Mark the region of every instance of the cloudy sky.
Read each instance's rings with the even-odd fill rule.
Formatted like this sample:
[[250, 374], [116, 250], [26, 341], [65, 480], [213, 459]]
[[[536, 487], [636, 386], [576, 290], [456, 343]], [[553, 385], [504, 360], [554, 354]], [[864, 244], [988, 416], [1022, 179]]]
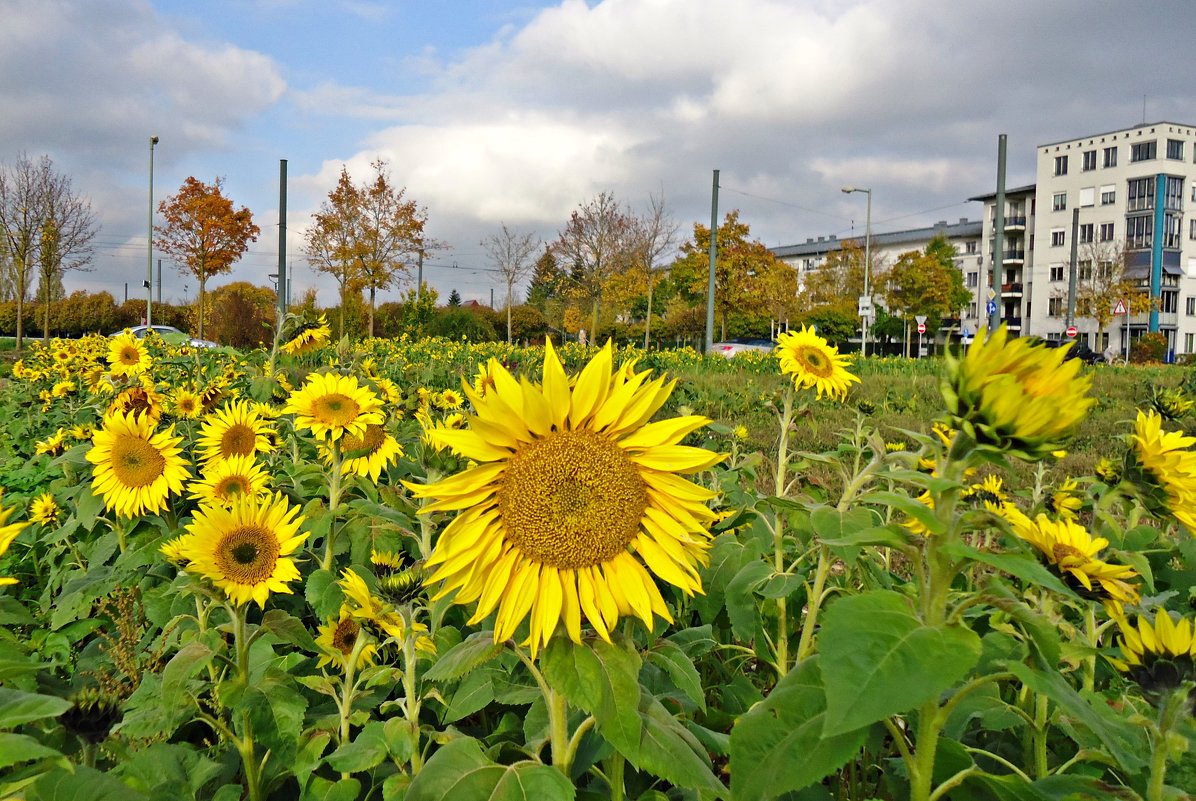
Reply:
[[[376, 157], [388, 161], [394, 181], [427, 210], [429, 235], [451, 246], [427, 267], [426, 277], [439, 291], [487, 301], [497, 282], [479, 242], [504, 224], [553, 241], [573, 209], [605, 190], [638, 211], [659, 191], [684, 231], [710, 219], [712, 169], [721, 170], [720, 214], [737, 207], [757, 238], [771, 246], [863, 231], [864, 196], [841, 194], [843, 184], [872, 187], [874, 230], [886, 231], [981, 214], [968, 197], [994, 190], [998, 134], [1009, 136], [1009, 186], [1033, 181], [1034, 146], [1151, 121], [1196, 122], [1196, 82], [1188, 65], [1196, 6], [1191, 0], [1153, 0], [1102, 6], [1083, 0], [1003, 0], [999, 3], [946, 0], [588, 0], [0, 0], [0, 164], [46, 153], [91, 201], [101, 224], [94, 272], [68, 276], [66, 286], [140, 296], [145, 270], [150, 135], [161, 137], [153, 159], [156, 198], [175, 192], [186, 177], [224, 178], [227, 194], [253, 211], [263, 235], [232, 274], [212, 281], [248, 280], [265, 287], [277, 266], [278, 162], [289, 160], [288, 252], [296, 293], [316, 286], [322, 306], [335, 303], [335, 286], [309, 269], [302, 256], [302, 228], [333, 186], [342, 164], [360, 179]], [[180, 300], [196, 288], [166, 263], [163, 298]]]

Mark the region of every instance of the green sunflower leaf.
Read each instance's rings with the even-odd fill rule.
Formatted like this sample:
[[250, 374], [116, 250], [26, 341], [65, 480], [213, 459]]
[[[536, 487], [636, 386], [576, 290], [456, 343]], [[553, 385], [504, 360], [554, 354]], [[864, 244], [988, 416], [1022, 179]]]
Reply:
[[31, 721], [59, 716], [73, 705], [70, 701], [54, 696], [36, 694], [0, 687], [0, 728], [12, 728]]
[[438, 682], [456, 681], [500, 655], [503, 650], [503, 645], [494, 643], [494, 633], [488, 630], [475, 633], [437, 657], [435, 664], [424, 673], [423, 678], [429, 681]]
[[706, 711], [705, 695], [698, 672], [692, 660], [679, 646], [668, 640], [659, 640], [646, 654], [647, 661], [664, 670], [676, 687], [692, 700], [702, 711]]
[[571, 801], [575, 796], [573, 785], [555, 768], [528, 761], [507, 765], [495, 764], [483, 753], [478, 742], [470, 737], [453, 740], [433, 754], [407, 789], [405, 801], [441, 801], [446, 798], [455, 801]]
[[914, 614], [908, 598], [892, 591], [874, 591], [838, 600], [826, 609], [818, 646], [824, 662], [835, 667], [823, 676], [827, 701], [823, 737], [844, 734], [938, 698], [962, 679], [981, 657], [981, 640], [973, 631], [957, 626], [925, 626]]
[[552, 639], [543, 654], [541, 668], [548, 685], [565, 696], [569, 703], [595, 716], [601, 734], [613, 745], [626, 754], [637, 749], [640, 737], [640, 719], [637, 709], [640, 699], [639, 673], [641, 665], [639, 654], [631, 648], [598, 640], [576, 645], [566, 638], [558, 637]]

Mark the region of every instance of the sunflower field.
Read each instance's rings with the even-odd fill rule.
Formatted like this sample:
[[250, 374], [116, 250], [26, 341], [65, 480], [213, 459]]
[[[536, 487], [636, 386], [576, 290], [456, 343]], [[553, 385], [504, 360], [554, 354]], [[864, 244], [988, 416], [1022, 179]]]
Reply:
[[127, 335], [34, 343], [0, 382], [0, 799], [504, 801], [705, 801], [1187, 799], [1196, 787], [1196, 538], [1196, 438], [1184, 431], [1196, 397], [1178, 369], [1089, 367], [1001, 330], [940, 361], [852, 360], [808, 329], [782, 334], [776, 352], [726, 360], [693, 352], [403, 339], [331, 342], [326, 324], [289, 319], [272, 348], [195, 350]]

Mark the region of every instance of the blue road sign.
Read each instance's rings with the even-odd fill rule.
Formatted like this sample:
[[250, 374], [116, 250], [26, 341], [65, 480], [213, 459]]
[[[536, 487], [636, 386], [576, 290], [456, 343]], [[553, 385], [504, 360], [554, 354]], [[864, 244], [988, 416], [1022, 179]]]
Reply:
[[990, 300], [986, 304], [986, 311], [988, 315], [996, 314], [997, 309], [997, 305], [995, 301]]
[[962, 332], [962, 336], [965, 337], [970, 337], [971, 333], [968, 327], [964, 326]]

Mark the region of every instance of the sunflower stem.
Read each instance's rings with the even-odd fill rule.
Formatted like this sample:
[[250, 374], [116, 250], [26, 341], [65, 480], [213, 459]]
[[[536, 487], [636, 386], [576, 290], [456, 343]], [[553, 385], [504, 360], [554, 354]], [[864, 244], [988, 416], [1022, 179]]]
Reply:
[[1049, 774], [1047, 746], [1049, 698], [1039, 692], [1035, 698], [1035, 708], [1033, 741], [1034, 775], [1036, 779], [1046, 778]]
[[1082, 689], [1089, 692], [1094, 691], [1098, 643], [1099, 639], [1099, 631], [1096, 624], [1094, 606], [1088, 603], [1085, 613], [1085, 627], [1088, 643], [1092, 652], [1084, 659], [1082, 681]]
[[342, 466], [343, 458], [340, 441], [336, 440], [331, 443], [332, 463], [330, 468], [328, 505], [330, 518], [324, 557], [321, 563], [321, 568], [330, 571], [332, 567], [334, 547], [336, 538], [336, 516], [342, 488]]
[[816, 626], [822, 601], [824, 596], [825, 586], [831, 564], [829, 547], [820, 544], [818, 558], [813, 585], [807, 585], [807, 610], [799, 642], [796, 659], [799, 663], [808, 656], [812, 647], [814, 630]]
[[417, 658], [415, 645], [418, 634], [414, 629], [414, 620], [406, 620], [406, 629], [402, 645], [403, 671], [402, 680], [405, 694], [404, 707], [405, 717], [411, 726], [417, 740], [412, 751], [411, 764], [411, 776], [417, 775], [422, 768], [422, 752], [419, 742], [419, 720], [421, 705], [421, 700], [417, 692], [416, 671]]
[[[775, 476], [775, 491], [778, 496], [785, 492], [790, 430], [792, 424], [794, 399], [792, 386], [787, 384], [783, 395], [782, 408], [778, 415], [780, 429]], [[784, 677], [788, 670], [788, 645], [789, 635], [788, 628], [787, 599], [783, 596], [776, 599], [777, 623], [777, 635], [775, 639], [775, 662], [778, 678]], [[774, 540], [773, 569], [778, 573], [783, 573], [785, 569], [784, 528], [784, 513], [778, 509], [775, 513], [773, 530]]]
[[[338, 700], [339, 724], [339, 744], [343, 745], [348, 742], [351, 730], [350, 723], [352, 708], [356, 695], [357, 671], [357, 663], [367, 643], [367, 635], [363, 628], [359, 626], [355, 636], [353, 648], [345, 664], [341, 696]], [[349, 772], [341, 772], [341, 778], [347, 780], [350, 776]]]
[[1169, 742], [1171, 730], [1180, 714], [1187, 706], [1189, 691], [1186, 686], [1170, 693], [1164, 701], [1160, 710], [1158, 722], [1152, 737], [1152, 750], [1150, 764], [1150, 775], [1145, 801], [1162, 801], [1165, 797], [1165, 779], [1168, 755], [1170, 746]]
[[553, 766], [562, 772], [566, 779], [570, 778], [570, 767], [568, 716], [568, 708], [565, 696], [550, 687], [546, 699], [550, 729], [550, 742]]
[[611, 754], [606, 760], [606, 775], [609, 791], [608, 798], [612, 801], [624, 801], [624, 771], [626, 759], [622, 754], [616, 751]]

